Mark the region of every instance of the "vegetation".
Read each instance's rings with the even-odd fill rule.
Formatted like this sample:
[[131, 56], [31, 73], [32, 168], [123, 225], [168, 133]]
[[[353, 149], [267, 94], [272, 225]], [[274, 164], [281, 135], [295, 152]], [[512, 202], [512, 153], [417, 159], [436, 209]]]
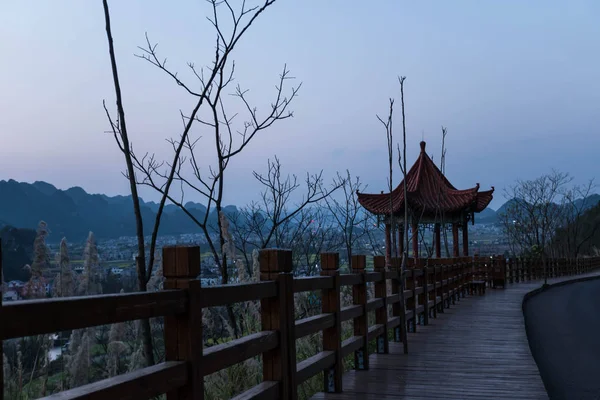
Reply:
[[0, 238], [2, 245], [3, 281], [10, 281], [15, 280], [28, 281], [30, 274], [22, 267], [31, 262], [33, 251], [33, 245], [36, 235], [36, 231], [32, 229], [17, 228], [7, 225], [0, 230]]

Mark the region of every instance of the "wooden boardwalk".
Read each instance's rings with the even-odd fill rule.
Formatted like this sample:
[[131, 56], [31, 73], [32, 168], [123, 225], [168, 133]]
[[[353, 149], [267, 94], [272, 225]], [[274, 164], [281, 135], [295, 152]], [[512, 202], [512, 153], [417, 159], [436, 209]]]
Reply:
[[[418, 326], [417, 333], [409, 333], [409, 354], [404, 356], [401, 343], [390, 343], [390, 354], [371, 354], [369, 371], [349, 371], [343, 377], [343, 393], [318, 393], [312, 399], [490, 399], [548, 399], [547, 395], [536, 364], [531, 355], [526, 335], [522, 310], [523, 295], [540, 286], [541, 281], [506, 285], [506, 289], [487, 289], [485, 296], [471, 296], [462, 299], [443, 313], [438, 313], [437, 319], [430, 318], [429, 326]], [[578, 277], [573, 276], [549, 280], [553, 283]]]

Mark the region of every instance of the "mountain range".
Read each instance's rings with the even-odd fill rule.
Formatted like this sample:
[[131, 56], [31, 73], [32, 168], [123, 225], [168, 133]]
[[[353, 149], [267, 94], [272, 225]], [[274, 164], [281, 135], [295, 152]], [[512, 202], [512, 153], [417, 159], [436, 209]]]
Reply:
[[[493, 209], [487, 208], [480, 213], [476, 215], [475, 220], [476, 223], [488, 224], [493, 223], [500, 223], [500, 215], [507, 213], [510, 208], [517, 200], [511, 199], [506, 202], [495, 211]], [[582, 199], [578, 199], [574, 201], [574, 205], [575, 209], [580, 209], [584, 211], [596, 206], [600, 201], [600, 194], [592, 194], [587, 197]]]
[[[51, 184], [41, 181], [31, 183], [19, 182], [12, 180], [0, 180], [0, 228], [5, 225], [21, 228], [36, 228], [41, 219], [48, 224], [51, 234], [48, 241], [57, 242], [64, 236], [70, 241], [84, 241], [89, 231], [93, 231], [96, 237], [106, 239], [135, 235], [135, 224], [131, 196], [107, 196], [103, 194], [90, 194], [80, 187], [75, 187], [65, 190], [58, 189]], [[177, 206], [170, 204], [164, 210], [159, 235], [174, 235], [200, 232], [198, 226]], [[140, 201], [146, 236], [150, 234], [159, 205], [154, 202]], [[498, 215], [504, 212], [511, 205], [510, 200], [496, 210], [488, 208], [476, 215], [475, 222], [491, 224], [499, 222]], [[204, 218], [207, 210], [203, 204], [188, 202], [185, 207], [198, 219]], [[585, 198], [586, 208], [596, 205], [600, 200], [600, 195], [595, 194]], [[234, 213], [237, 209], [235, 204], [224, 207], [225, 214]], [[217, 215], [213, 208], [209, 217], [210, 222], [216, 223]]]
[[[30, 184], [13, 180], [1, 180], [0, 185], [0, 226], [7, 225], [22, 228], [36, 228], [40, 220], [45, 220], [51, 232], [49, 241], [53, 242], [65, 237], [71, 241], [83, 241], [90, 230], [99, 238], [115, 238], [135, 235], [135, 224], [131, 196], [116, 196], [112, 197], [101, 194], [90, 194], [80, 187], [75, 187], [65, 190], [61, 190], [46, 182], [38, 181]], [[176, 205], [166, 205], [161, 222], [160, 235], [172, 235], [199, 232], [197, 225], [182, 211]], [[141, 214], [145, 224], [145, 234], [150, 235], [159, 205], [153, 202], [145, 202], [141, 199]], [[185, 206], [198, 219], [204, 218], [207, 208], [202, 204], [190, 202]], [[233, 213], [238, 209], [234, 206], [228, 206], [223, 208], [225, 213]], [[216, 223], [217, 217], [214, 209], [208, 219]]]

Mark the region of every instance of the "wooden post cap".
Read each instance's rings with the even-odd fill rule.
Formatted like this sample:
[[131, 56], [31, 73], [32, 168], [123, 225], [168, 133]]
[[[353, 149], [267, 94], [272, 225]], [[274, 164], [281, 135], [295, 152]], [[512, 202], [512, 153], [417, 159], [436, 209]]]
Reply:
[[201, 262], [199, 246], [167, 246], [162, 248], [163, 277], [168, 278], [196, 278], [200, 273], [200, 266]]
[[292, 259], [292, 250], [276, 249], [262, 249], [259, 254], [260, 268], [260, 272], [270, 274], [274, 273], [291, 272], [293, 264]]
[[364, 255], [354, 255], [351, 257], [352, 263], [352, 269], [355, 270], [365, 270], [366, 266], [366, 256]]
[[339, 267], [339, 253], [335, 252], [326, 252], [320, 254], [321, 265], [321, 269], [324, 271], [337, 270]]
[[386, 265], [386, 257], [384, 256], [373, 256], [374, 270], [385, 269]]

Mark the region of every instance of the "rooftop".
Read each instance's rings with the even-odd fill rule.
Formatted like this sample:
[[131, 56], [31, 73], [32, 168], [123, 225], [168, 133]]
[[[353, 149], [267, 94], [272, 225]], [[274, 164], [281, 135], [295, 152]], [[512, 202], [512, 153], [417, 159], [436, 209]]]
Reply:
[[[409, 211], [428, 217], [434, 217], [443, 213], [445, 217], [456, 217], [465, 213], [480, 212], [486, 208], [493, 198], [494, 187], [487, 191], [479, 191], [480, 186], [478, 182], [475, 187], [463, 190], [456, 189], [448, 180], [425, 151], [426, 144], [423, 140], [420, 144], [421, 151], [419, 156], [407, 175], [407, 200]], [[370, 194], [357, 192], [358, 200], [361, 205], [371, 213], [379, 215], [390, 215], [390, 193]], [[392, 192], [392, 210], [394, 214], [401, 216], [404, 212], [405, 201], [404, 196], [404, 179]]]

